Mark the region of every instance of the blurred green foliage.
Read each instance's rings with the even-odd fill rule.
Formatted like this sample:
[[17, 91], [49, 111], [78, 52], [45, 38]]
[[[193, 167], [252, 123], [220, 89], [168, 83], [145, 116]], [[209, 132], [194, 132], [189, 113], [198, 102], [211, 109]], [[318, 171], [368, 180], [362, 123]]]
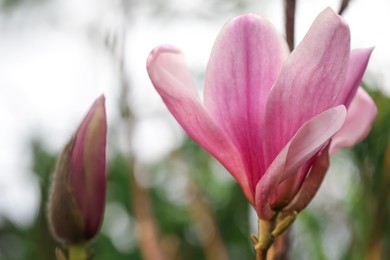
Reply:
[[[148, 181], [138, 183], [140, 177], [133, 171], [137, 168], [127, 154], [118, 151], [113, 154], [109, 162], [107, 180], [107, 201], [106, 214], [101, 233], [90, 246], [90, 250], [95, 260], [112, 259], [118, 260], [130, 259], [135, 260], [142, 259], [142, 252], [138, 242], [138, 235], [146, 230], [140, 230], [138, 224], [144, 219], [137, 219], [135, 211], [134, 185], [142, 186], [150, 200], [151, 216], [158, 231], [158, 240], [164, 252], [168, 252], [172, 259], [207, 259], [208, 251], [213, 248], [210, 242], [213, 236], [221, 240], [229, 259], [255, 259], [249, 236], [251, 232], [250, 206], [243, 195], [239, 186], [229, 175], [213, 158], [190, 139], [186, 139], [182, 146], [164, 160], [154, 165], [142, 166]], [[349, 236], [348, 246], [340, 253], [340, 259], [390, 259], [390, 209], [389, 205], [390, 187], [390, 154], [389, 150], [390, 118], [390, 99], [379, 91], [370, 91], [378, 107], [378, 117], [369, 136], [362, 142], [348, 152], [349, 158], [356, 166], [358, 173], [357, 178], [348, 187], [348, 197], [342, 202], [346, 213]], [[31, 152], [33, 159], [32, 173], [39, 180], [41, 201], [33, 223], [29, 226], [19, 226], [0, 214], [0, 260], [38, 259], [43, 260], [55, 259], [54, 249], [61, 246], [50, 235], [46, 215], [46, 206], [51, 175], [55, 165], [56, 155], [49, 152], [39, 140], [35, 139], [31, 141]], [[309, 208], [300, 214], [297, 221], [300, 228], [294, 228], [292, 232], [292, 259], [330, 259], [324, 241], [327, 218]], [[207, 1], [208, 8], [200, 8], [196, 14], [207, 18], [209, 9], [218, 12], [242, 9], [252, 1], [228, 0]], [[165, 1], [154, 1], [152, 13], [171, 17], [172, 10], [165, 10]], [[0, 4], [3, 10], [30, 2], [23, 0], [2, 0]], [[202, 229], [205, 219], [212, 222], [205, 225], [209, 229]], [[199, 210], [205, 214], [198, 216]], [[304, 242], [295, 243], [296, 239]], [[46, 0], [34, 0], [38, 2]]]
[[362, 256], [372, 259], [390, 259], [390, 242], [389, 238], [390, 230], [390, 209], [389, 205], [390, 193], [390, 145], [389, 141], [390, 133], [390, 100], [379, 91], [369, 91], [375, 101], [378, 109], [378, 114], [372, 129], [367, 138], [352, 149], [352, 157], [359, 170], [359, 185], [352, 187], [349, 207], [350, 211], [351, 224], [354, 230], [350, 247], [350, 251], [346, 253], [345, 259], [362, 259]]
[[[210, 166], [215, 163], [213, 159], [190, 140], [187, 140], [180, 151], [174, 152], [181, 155], [181, 160], [189, 166], [188, 170], [197, 184], [202, 184], [202, 200], [209, 205], [218, 205], [213, 213], [218, 227], [229, 254], [234, 259], [252, 259], [252, 254], [251, 244], [248, 238], [249, 230], [248, 214], [249, 207], [238, 185], [232, 181], [220, 183], [211, 172]], [[39, 141], [33, 141], [32, 146], [32, 152], [34, 156], [34, 164], [33, 171], [39, 179], [41, 186], [41, 205], [37, 216], [33, 224], [29, 227], [17, 227], [9, 221], [5, 221], [0, 227], [0, 259], [54, 259], [54, 248], [60, 245], [52, 239], [48, 228], [46, 214], [46, 206], [51, 174], [54, 168], [56, 155], [51, 154], [45, 150]], [[174, 241], [179, 241], [178, 254], [180, 259], [204, 259], [203, 249], [196, 234], [194, 224], [189, 213], [188, 204], [178, 204], [169, 200], [162, 191], [163, 187], [157, 186], [149, 189], [155, 219], [162, 235]], [[123, 208], [129, 220], [134, 221], [133, 210], [133, 201], [131, 197], [131, 182], [135, 181], [131, 176], [132, 171], [125, 155], [118, 152], [110, 162], [108, 167], [107, 200], [107, 206], [114, 203]], [[103, 259], [142, 259], [139, 248], [135, 246], [130, 250], [126, 249], [121, 251], [116, 248], [114, 243], [103, 227], [103, 231], [93, 243], [90, 249], [96, 260]], [[156, 174], [162, 170], [171, 171], [168, 160], [149, 168], [151, 175]], [[132, 233], [125, 234], [134, 240], [136, 236], [135, 229]], [[105, 222], [116, 218], [106, 218]], [[168, 183], [173, 178], [168, 176]], [[103, 225], [110, 226], [110, 222]]]
[[[159, 233], [159, 242], [164, 244], [163, 249], [174, 248], [174, 259], [207, 259], [205, 252], [206, 248], [197, 229], [199, 224], [194, 216], [193, 202], [198, 201], [202, 207], [194, 210], [206, 210], [214, 221], [217, 234], [211, 234], [219, 236], [230, 259], [254, 259], [253, 250], [249, 239], [250, 227], [249, 206], [238, 185], [230, 178], [220, 177], [228, 175], [216, 161], [191, 140], [187, 139], [183, 145], [163, 161], [155, 165], [145, 166], [144, 171], [150, 181], [146, 190], [150, 197], [151, 213]], [[388, 144], [390, 129], [390, 99], [378, 91], [370, 92], [378, 106], [379, 112], [378, 117], [369, 136], [349, 153], [359, 172], [358, 181], [348, 187], [349, 191], [345, 206], [348, 218], [350, 237], [349, 246], [345, 248], [340, 259], [365, 259], [376, 254], [381, 259], [390, 259], [390, 236], [389, 198], [390, 176]], [[102, 232], [90, 247], [95, 259], [142, 259], [142, 253], [137, 243], [137, 230], [136, 226], [137, 220], [134, 211], [133, 184], [138, 179], [133, 177], [134, 166], [125, 154], [117, 152], [109, 162], [108, 172], [107, 209]], [[27, 227], [20, 227], [6, 219], [0, 224], [0, 259], [54, 259], [54, 249], [60, 245], [51, 238], [46, 219], [46, 205], [51, 173], [54, 169], [56, 155], [48, 152], [37, 139], [30, 144], [34, 160], [33, 171], [40, 183], [41, 201], [38, 213], [33, 224]], [[307, 209], [299, 215], [298, 222], [303, 228], [299, 229], [310, 239], [305, 240], [305, 255], [309, 254], [311, 259], [329, 259], [322, 238], [325, 231], [324, 219], [311, 209]], [[115, 216], [116, 212], [126, 219], [124, 227], [125, 233], [121, 232], [119, 238], [115, 233], [115, 226], [120, 219]], [[295, 248], [291, 259], [303, 259], [299, 248]], [[186, 184], [182, 189], [180, 182], [176, 185], [177, 179], [182, 179]], [[195, 189], [188, 189], [188, 181], [194, 185]], [[291, 236], [300, 236], [295, 228]], [[118, 247], [118, 241], [129, 241], [123, 244]], [[175, 193], [178, 197], [171, 196]]]

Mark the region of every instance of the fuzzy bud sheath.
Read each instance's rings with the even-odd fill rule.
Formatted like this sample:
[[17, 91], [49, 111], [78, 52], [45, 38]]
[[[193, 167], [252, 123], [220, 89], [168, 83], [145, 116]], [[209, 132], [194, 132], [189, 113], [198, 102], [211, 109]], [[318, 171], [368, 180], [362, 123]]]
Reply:
[[81, 123], [76, 133], [65, 147], [58, 159], [52, 182], [48, 210], [49, 220], [51, 231], [55, 238], [67, 246], [86, 243], [94, 237], [99, 231], [103, 218], [105, 200], [106, 180], [106, 135], [107, 129], [104, 96], [100, 96], [94, 103], [86, 116]]

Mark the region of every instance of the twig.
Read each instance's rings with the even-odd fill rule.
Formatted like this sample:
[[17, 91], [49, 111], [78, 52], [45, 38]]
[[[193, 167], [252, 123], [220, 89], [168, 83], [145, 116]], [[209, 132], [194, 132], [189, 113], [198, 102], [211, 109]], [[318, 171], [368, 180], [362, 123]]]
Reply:
[[[148, 189], [145, 188], [139, 185], [134, 175], [136, 171], [146, 171], [139, 165], [138, 165], [132, 153], [130, 151], [127, 156], [128, 160], [129, 174], [130, 201], [132, 201], [134, 215], [137, 221], [137, 237], [142, 257], [146, 260], [160, 260], [165, 259], [165, 255], [159, 243], [159, 231], [152, 213], [152, 207]], [[118, 37], [112, 53], [115, 54], [115, 46], [117, 53], [113, 56], [117, 59], [119, 70], [119, 74], [121, 87], [120, 89], [121, 93], [119, 103], [121, 118], [125, 125], [125, 132], [127, 139], [128, 146], [131, 146], [131, 137], [133, 134], [135, 119], [128, 101], [131, 89], [129, 80], [126, 71], [126, 63], [124, 58], [126, 42], [126, 29], [124, 26], [121, 32], [116, 36]]]
[[[204, 199], [198, 186], [195, 180], [193, 180], [190, 176], [189, 181], [190, 181], [188, 191], [193, 198], [193, 200], [188, 204], [190, 216], [194, 223], [197, 228], [198, 235], [202, 245], [205, 255], [205, 260], [225, 260], [229, 259], [227, 253], [226, 248], [221, 237], [220, 232], [216, 223], [213, 213], [208, 204]], [[206, 237], [203, 235], [206, 230], [210, 235]]]
[[289, 232], [292, 230], [288, 230], [275, 239], [275, 241], [271, 246], [268, 253], [267, 259], [278, 260], [286, 260], [290, 257], [288, 257], [288, 253], [290, 248], [290, 237], [291, 233]]
[[296, 4], [296, 0], [285, 0], [285, 27], [286, 39], [291, 52], [294, 48], [294, 44], [295, 24], [295, 14]]
[[340, 15], [342, 15], [346, 8], [348, 7], [350, 0], [342, 0], [338, 13]]

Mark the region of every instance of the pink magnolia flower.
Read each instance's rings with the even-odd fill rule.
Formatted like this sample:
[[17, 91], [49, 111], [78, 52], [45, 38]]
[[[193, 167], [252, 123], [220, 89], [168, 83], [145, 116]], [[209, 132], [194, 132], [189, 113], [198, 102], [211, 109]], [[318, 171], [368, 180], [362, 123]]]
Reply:
[[83, 243], [89, 240], [96, 235], [100, 228], [103, 218], [105, 201], [106, 179], [106, 138], [107, 128], [105, 106], [105, 97], [101, 96], [94, 103], [80, 125], [75, 135], [65, 147], [58, 160], [54, 175], [49, 205], [49, 211], [52, 231], [58, 239], [67, 244]]
[[372, 49], [350, 50], [350, 32], [347, 23], [331, 9], [327, 7], [316, 19], [300, 44], [290, 53], [285, 41], [268, 21], [254, 14], [243, 15], [229, 21], [223, 28], [214, 45], [206, 72], [203, 102], [198, 96], [181, 52], [174, 47], [165, 45], [155, 48], [151, 53], [147, 62], [147, 70], [154, 86], [173, 115], [191, 137], [220, 161], [238, 182], [250, 203], [254, 206], [260, 218], [269, 220], [278, 210], [299, 211], [307, 205], [317, 190], [328, 167], [330, 155], [342, 147], [351, 146], [365, 137], [376, 114], [376, 107], [371, 99], [359, 85], [368, 62]]

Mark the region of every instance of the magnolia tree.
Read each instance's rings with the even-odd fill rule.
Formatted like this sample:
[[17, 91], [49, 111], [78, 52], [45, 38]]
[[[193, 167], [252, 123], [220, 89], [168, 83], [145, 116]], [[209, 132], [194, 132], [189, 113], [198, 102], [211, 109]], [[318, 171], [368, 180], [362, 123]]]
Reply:
[[[254, 14], [246, 14], [233, 18], [226, 23], [217, 37], [206, 69], [203, 100], [198, 95], [181, 51], [174, 46], [162, 45], [152, 50], [147, 60], [147, 70], [154, 86], [169, 110], [190, 137], [219, 161], [237, 181], [249, 203], [254, 207], [258, 217], [258, 235], [247, 236], [252, 240], [257, 259], [266, 259], [268, 251], [275, 241], [294, 221], [299, 214], [310, 202], [318, 190], [329, 167], [329, 158], [341, 148], [353, 146], [368, 134], [377, 112], [374, 102], [360, 85], [373, 48], [350, 49], [350, 32], [347, 21], [328, 7], [318, 15], [303, 40], [291, 52], [286, 41], [266, 19]], [[59, 157], [54, 177], [49, 204], [50, 223], [54, 235], [69, 249], [68, 259], [87, 259], [86, 244], [98, 233], [102, 220], [105, 197], [105, 176], [106, 122], [104, 97], [100, 97], [93, 105], [74, 136]], [[57, 259], [66, 259], [65, 254], [58, 250]]]

